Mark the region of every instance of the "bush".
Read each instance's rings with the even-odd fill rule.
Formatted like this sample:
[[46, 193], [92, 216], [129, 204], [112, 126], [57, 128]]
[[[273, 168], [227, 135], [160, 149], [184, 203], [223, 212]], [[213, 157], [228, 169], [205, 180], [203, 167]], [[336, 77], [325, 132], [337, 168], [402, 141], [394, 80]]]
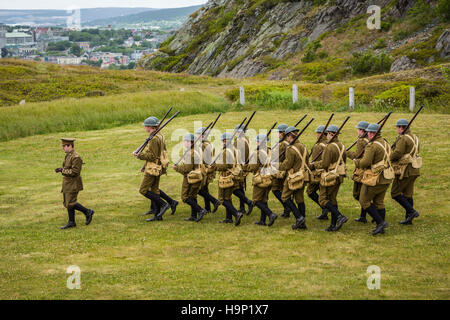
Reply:
[[437, 14], [444, 20], [442, 21], [449, 22], [450, 20], [450, 1], [448, 0], [439, 0], [438, 3], [436, 10]]
[[353, 53], [353, 56], [350, 61], [350, 65], [354, 74], [372, 74], [376, 73], [389, 72], [390, 68], [392, 62], [390, 57], [384, 52], [380, 53], [379, 55], [375, 55], [372, 51], [368, 51], [364, 53], [359, 53], [357, 52]]
[[316, 40], [309, 43], [308, 43], [303, 59], [302, 57], [302, 62], [312, 62], [316, 57], [316, 51], [321, 45], [319, 40]]

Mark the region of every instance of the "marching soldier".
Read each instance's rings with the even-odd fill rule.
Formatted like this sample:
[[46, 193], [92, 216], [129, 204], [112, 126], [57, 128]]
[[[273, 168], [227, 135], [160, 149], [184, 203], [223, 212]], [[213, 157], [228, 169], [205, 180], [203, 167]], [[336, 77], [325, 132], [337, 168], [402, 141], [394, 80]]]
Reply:
[[[240, 128], [238, 124], [235, 128], [235, 131], [237, 131], [236, 136], [234, 143], [234, 149], [236, 153], [236, 160], [238, 165], [244, 166], [248, 159], [249, 155], [249, 143], [248, 139], [245, 134], [244, 130], [244, 124]], [[247, 198], [245, 194], [247, 173], [243, 169], [240, 176], [236, 180], [235, 190], [234, 188], [233, 194], [239, 198], [240, 207], [239, 211], [247, 215], [251, 214], [253, 207], [253, 202]], [[248, 207], [248, 211], [245, 211], [245, 203]]]
[[[203, 163], [206, 167], [206, 175], [203, 180], [201, 188], [198, 194], [204, 198], [205, 208], [207, 212], [215, 213], [220, 205], [220, 201], [211, 195], [209, 191], [209, 184], [213, 181], [215, 177], [215, 173], [214, 169], [210, 165], [212, 161], [212, 157], [214, 154], [214, 148], [210, 141], [203, 139], [207, 132], [202, 133], [206, 128], [199, 128], [196, 132], [196, 134], [200, 135], [203, 133], [201, 140], [202, 142], [201, 146], [202, 150], [202, 159]], [[211, 212], [211, 202], [214, 207]]]
[[83, 188], [82, 179], [80, 173], [81, 173], [83, 161], [79, 154], [74, 149], [74, 143], [75, 139], [71, 138], [62, 138], [62, 150], [66, 153], [64, 161], [61, 168], [56, 168], [54, 172], [63, 174], [63, 180], [61, 192], [63, 193], [63, 203], [68, 212], [68, 223], [60, 229], [66, 229], [76, 227], [75, 218], [75, 210], [82, 212], [86, 218], [85, 224], [89, 225], [91, 222], [94, 214], [94, 210], [86, 208], [77, 202], [77, 195]]
[[[272, 191], [275, 196], [278, 200], [284, 207], [284, 211], [281, 216], [285, 218], [289, 218], [290, 214], [290, 210], [288, 206], [285, 205], [282, 199], [282, 193], [284, 182], [286, 178], [286, 173], [282, 171], [278, 171], [273, 177], [272, 182]], [[280, 159], [275, 159], [274, 160], [272, 156], [272, 162], [277, 162], [278, 164], [283, 162], [285, 158], [285, 150], [288, 144], [286, 140], [285, 134], [285, 130], [288, 128], [288, 124], [280, 124], [277, 128], [279, 135], [279, 139], [282, 140], [273, 151], [271, 155], [278, 155]]]
[[[367, 135], [366, 130], [369, 124], [368, 122], [364, 121], [360, 121], [356, 126], [358, 138], [356, 145], [356, 150], [352, 152], [353, 151], [347, 151], [346, 154], [348, 158], [352, 160], [356, 158], [357, 155], [361, 154], [364, 149], [369, 141], [366, 137]], [[353, 192], [353, 196], [355, 200], [359, 201], [360, 193], [362, 185], [361, 181], [363, 173], [362, 168], [355, 167], [352, 177], [353, 182], [354, 180]], [[367, 223], [366, 215], [366, 211], [362, 208], [361, 209], [360, 217], [355, 219], [356, 223], [357, 222]]]
[[266, 226], [266, 218], [269, 218], [268, 226], [272, 226], [278, 216], [271, 211], [267, 204], [271, 186], [270, 159], [270, 151], [267, 145], [267, 138], [265, 134], [260, 134], [256, 137], [257, 149], [255, 150], [257, 159], [255, 164], [249, 164], [246, 170], [252, 172], [253, 172], [253, 194], [252, 201], [261, 211], [260, 221], [254, 223], [258, 225]]
[[183, 175], [182, 189], [181, 193], [182, 201], [188, 204], [191, 208], [191, 216], [184, 221], [194, 221], [199, 222], [207, 212], [207, 211], [199, 206], [197, 200], [197, 195], [200, 189], [203, 179], [201, 169], [202, 158], [201, 160], [200, 150], [194, 150], [196, 149], [194, 145], [195, 138], [193, 134], [186, 134], [183, 138], [185, 148], [190, 151], [185, 156], [182, 164], [172, 166], [174, 170]]
[[[320, 183], [319, 200], [319, 204], [323, 207], [327, 208], [331, 213], [332, 217], [330, 226], [325, 231], [338, 231], [348, 219], [338, 210], [337, 195], [345, 174], [345, 146], [339, 141], [337, 135], [333, 142], [327, 144], [323, 152], [321, 160], [311, 164], [311, 169], [324, 169]], [[339, 129], [336, 125], [331, 125], [327, 129], [326, 127], [328, 142], [335, 136]]]
[[[328, 209], [323, 207], [319, 203], [319, 196], [317, 192], [320, 188], [320, 177], [321, 171], [316, 169], [317, 170], [312, 170], [311, 177], [310, 181], [307, 187], [306, 192], [309, 198], [313, 200], [322, 210], [321, 215], [315, 217], [320, 220], [328, 220]], [[318, 140], [321, 135], [320, 140], [312, 147], [311, 152], [311, 159], [315, 159], [319, 153], [323, 152], [326, 145], [327, 140], [326, 133], [326, 129], [324, 125], [319, 125], [315, 131]], [[325, 130], [324, 134], [321, 133]], [[317, 159], [320, 160], [321, 158]]]
[[[280, 165], [279, 170], [286, 171], [288, 175], [284, 183], [282, 195], [282, 199], [287, 206], [289, 207], [296, 219], [295, 224], [291, 226], [293, 230], [298, 229], [306, 229], [305, 219], [306, 215], [306, 209], [304, 201], [304, 189], [306, 181], [304, 177], [294, 183], [295, 184], [290, 183], [291, 177], [298, 176], [302, 170], [307, 176], [308, 164], [308, 152], [305, 146], [297, 139], [294, 144], [286, 146], [286, 156], [284, 160]], [[293, 142], [299, 130], [291, 125], [285, 131], [287, 140], [289, 144]], [[293, 203], [292, 197], [297, 204], [297, 206]]]
[[232, 196], [235, 185], [232, 173], [230, 171], [234, 166], [235, 162], [235, 158], [232, 146], [229, 148], [229, 142], [232, 138], [232, 135], [227, 132], [222, 134], [221, 138], [223, 145], [223, 151], [221, 157], [217, 160], [221, 162], [215, 163], [215, 169], [219, 172], [218, 187], [218, 198], [221, 203], [226, 209], [226, 219], [219, 222], [224, 223], [233, 223], [232, 217], [235, 216], [235, 226], [238, 226], [240, 224], [243, 213], [237, 211], [232, 202]]
[[[133, 154], [137, 159], [146, 161], [145, 166], [144, 177], [141, 184], [139, 192], [144, 196], [152, 201], [153, 209], [144, 214], [156, 213], [154, 217], [146, 220], [147, 221], [162, 221], [162, 216], [170, 207], [172, 210], [172, 215], [175, 211], [178, 201], [172, 199], [159, 189], [160, 176], [165, 172], [167, 167], [165, 166], [168, 162], [167, 159], [163, 159], [163, 155], [166, 150], [165, 140], [163, 135], [160, 132], [150, 140], [140, 154], [133, 152]], [[149, 117], [144, 122], [145, 131], [151, 134], [156, 131], [159, 125], [159, 120], [155, 117]], [[169, 202], [165, 202], [162, 198], [163, 197]], [[163, 160], [165, 164], [162, 163]]]
[[420, 146], [418, 137], [412, 133], [410, 129], [406, 129], [409, 123], [407, 119], [399, 119], [396, 124], [397, 132], [399, 136], [398, 140], [395, 144], [391, 156], [391, 161], [395, 171], [395, 178], [391, 190], [391, 197], [399, 203], [406, 210], [405, 219], [399, 223], [402, 224], [412, 224], [412, 220], [420, 215], [413, 207], [413, 197], [415, 180], [420, 176], [420, 168], [422, 164], [421, 158], [418, 155]]
[[[389, 159], [391, 151], [390, 145], [386, 140], [382, 138], [380, 133], [376, 134], [380, 126], [374, 123], [367, 126], [366, 131], [371, 142], [365, 147], [363, 159], [354, 159], [355, 167], [365, 171], [360, 190], [359, 201], [363, 210], [368, 213], [376, 222], [378, 226], [371, 232], [374, 236], [379, 233], [384, 233], [384, 230], [388, 225], [385, 219], [386, 212], [384, 204], [384, 200], [386, 192], [393, 178], [387, 179], [384, 170], [391, 168]], [[358, 156], [355, 153], [354, 157]]]

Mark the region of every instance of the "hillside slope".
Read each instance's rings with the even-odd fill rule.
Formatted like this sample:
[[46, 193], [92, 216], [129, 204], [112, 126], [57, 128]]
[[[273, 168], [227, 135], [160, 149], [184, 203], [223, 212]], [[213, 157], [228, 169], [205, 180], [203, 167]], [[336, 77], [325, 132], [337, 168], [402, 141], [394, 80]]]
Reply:
[[[141, 68], [176, 72], [240, 78], [258, 75], [270, 79], [307, 80], [316, 82], [337, 81], [367, 75], [427, 66], [450, 61], [449, 4], [448, 0], [369, 0], [210, 0], [206, 5], [192, 15], [180, 29], [162, 45], [159, 51], [142, 59], [140, 63]], [[371, 4], [381, 6], [381, 30], [368, 30], [366, 23], [370, 15], [366, 11]]]

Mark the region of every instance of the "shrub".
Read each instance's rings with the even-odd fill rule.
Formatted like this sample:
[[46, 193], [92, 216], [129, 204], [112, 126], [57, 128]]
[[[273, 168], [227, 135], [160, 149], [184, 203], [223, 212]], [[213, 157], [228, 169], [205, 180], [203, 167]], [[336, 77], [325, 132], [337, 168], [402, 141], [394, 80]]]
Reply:
[[379, 55], [375, 55], [372, 51], [368, 51], [364, 53], [359, 53], [357, 52], [353, 53], [353, 56], [350, 61], [350, 65], [354, 74], [372, 74], [376, 73], [389, 72], [390, 68], [392, 62], [390, 57], [384, 52], [380, 53]]

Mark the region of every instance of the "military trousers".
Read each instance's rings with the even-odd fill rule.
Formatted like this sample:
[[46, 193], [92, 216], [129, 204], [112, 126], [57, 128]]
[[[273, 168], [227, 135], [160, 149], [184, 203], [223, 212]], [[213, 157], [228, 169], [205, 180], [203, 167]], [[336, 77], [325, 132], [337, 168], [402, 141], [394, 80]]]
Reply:
[[77, 200], [78, 192], [64, 192], [63, 195], [63, 203], [64, 207], [68, 209], [72, 209], [75, 205], [77, 202]]
[[289, 189], [287, 179], [286, 179], [283, 186], [282, 196], [281, 197], [283, 202], [284, 202], [289, 199], [293, 198], [297, 204], [305, 202], [304, 201], [304, 194], [305, 184], [301, 189], [293, 190]]
[[147, 191], [150, 191], [155, 194], [159, 194], [159, 186], [160, 176], [153, 176], [146, 173], [145, 172], [140, 188], [139, 192], [143, 195], [145, 195]]
[[379, 184], [375, 186], [362, 185], [360, 192], [359, 199], [360, 204], [363, 209], [367, 209], [373, 203], [378, 210], [385, 209], [384, 200], [388, 187], [389, 189], [389, 184]]
[[261, 201], [267, 203], [269, 196], [269, 192], [270, 194], [271, 187], [268, 187], [262, 188], [254, 185], [253, 187], [253, 191], [252, 200], [254, 203], [258, 201]]
[[189, 184], [188, 181], [186, 174], [183, 178], [181, 194], [181, 198], [184, 203], [188, 198], [197, 199], [197, 196], [199, 191], [201, 187], [201, 182], [200, 182], [193, 184]]
[[418, 176], [410, 176], [406, 178], [401, 179], [400, 181], [399, 176], [400, 175], [396, 175], [394, 180], [392, 184], [391, 193], [391, 197], [394, 198], [400, 195], [402, 195], [408, 198], [412, 198], [414, 193], [414, 183]]
[[319, 194], [319, 203], [322, 208], [325, 207], [328, 202], [335, 206], [338, 205], [337, 200], [337, 195], [341, 184], [339, 180], [337, 180], [336, 184], [332, 186], [327, 187], [320, 185]]

